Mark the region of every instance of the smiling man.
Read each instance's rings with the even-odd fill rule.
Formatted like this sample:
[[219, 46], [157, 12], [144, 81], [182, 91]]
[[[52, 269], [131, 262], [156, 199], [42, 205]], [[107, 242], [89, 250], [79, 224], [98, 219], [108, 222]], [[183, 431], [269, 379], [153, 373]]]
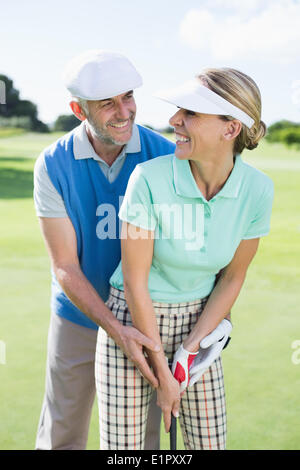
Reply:
[[[70, 109], [82, 123], [42, 152], [36, 162], [34, 174], [34, 197], [36, 210], [52, 266], [51, 318], [49, 331], [45, 394], [36, 441], [36, 449], [84, 449], [86, 445], [91, 412], [95, 396], [95, 378], [94, 373], [97, 332], [99, 326], [107, 332], [137, 366], [144, 377], [156, 388], [158, 382], [143, 355], [143, 346], [157, 351], [157, 345], [133, 327], [123, 326], [105, 304], [109, 291], [109, 280], [121, 258], [120, 242], [118, 229], [109, 232], [98, 229], [105, 226], [106, 218], [111, 217], [109, 223], [118, 224], [118, 211], [130, 175], [137, 164], [164, 154], [173, 153], [175, 145], [158, 134], [135, 123], [136, 106], [132, 90], [142, 85], [142, 78], [130, 61], [121, 54], [100, 50], [91, 50], [75, 58], [67, 65], [64, 75], [65, 84], [71, 95]], [[149, 412], [148, 429], [145, 449], [158, 449], [160, 414], [154, 403]]]

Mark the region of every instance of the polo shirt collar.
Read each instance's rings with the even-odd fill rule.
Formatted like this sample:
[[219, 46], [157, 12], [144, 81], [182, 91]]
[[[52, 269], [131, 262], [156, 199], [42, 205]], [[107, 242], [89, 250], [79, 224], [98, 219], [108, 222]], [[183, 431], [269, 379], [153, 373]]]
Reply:
[[[205, 202], [207, 202], [197, 185], [193, 176], [188, 160], [180, 160], [174, 154], [173, 161], [173, 172], [175, 192], [181, 196], [193, 198], [200, 198]], [[231, 173], [223, 188], [210, 200], [220, 197], [231, 198], [237, 198], [242, 181], [243, 171], [243, 162], [239, 154], [235, 159], [235, 163]]]
[[[83, 121], [75, 130], [74, 134], [73, 147], [74, 158], [77, 160], [84, 159], [92, 158], [95, 160], [102, 161], [101, 157], [96, 153], [88, 138], [86, 130], [85, 122]], [[140, 137], [138, 127], [134, 122], [132, 135], [128, 143], [124, 147], [120, 155], [131, 153], [135, 153], [140, 152], [141, 148]]]

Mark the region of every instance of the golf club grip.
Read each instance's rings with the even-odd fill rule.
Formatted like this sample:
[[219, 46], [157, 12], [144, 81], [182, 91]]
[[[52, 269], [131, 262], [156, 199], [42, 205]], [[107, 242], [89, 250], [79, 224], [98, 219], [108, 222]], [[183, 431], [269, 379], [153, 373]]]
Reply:
[[170, 450], [176, 450], [177, 446], [177, 421], [175, 417], [171, 413], [171, 418], [170, 437]]

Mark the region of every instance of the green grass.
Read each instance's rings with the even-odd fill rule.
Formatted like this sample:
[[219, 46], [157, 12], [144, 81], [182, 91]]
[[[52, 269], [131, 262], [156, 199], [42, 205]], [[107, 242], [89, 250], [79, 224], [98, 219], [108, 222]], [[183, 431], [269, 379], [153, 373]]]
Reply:
[[10, 128], [2, 127], [4, 128], [0, 128], [0, 138], [3, 138], [15, 136], [24, 134], [26, 132], [24, 129], [18, 128]]
[[[246, 282], [232, 312], [234, 328], [230, 347], [223, 353], [228, 413], [228, 449], [300, 449], [299, 435], [300, 389], [300, 366], [292, 363], [292, 342], [300, 337], [299, 325], [300, 229], [300, 151], [290, 150], [282, 145], [263, 142], [256, 150], [244, 153], [244, 159], [266, 172], [275, 182], [275, 198], [270, 235], [261, 241], [259, 251], [249, 269]], [[0, 449], [33, 449], [44, 389], [47, 332], [49, 320], [50, 283], [49, 262], [40, 233], [32, 199], [32, 171], [35, 160], [41, 150], [56, 139], [58, 134], [27, 134], [0, 138], [0, 210], [1, 220], [0, 243], [0, 283], [1, 315], [0, 338], [6, 345], [6, 365], [0, 364]], [[97, 449], [99, 445], [97, 409], [96, 403], [93, 412], [88, 444], [88, 449]], [[168, 449], [168, 436], [162, 431], [162, 448]], [[179, 434], [179, 448], [184, 448]]]

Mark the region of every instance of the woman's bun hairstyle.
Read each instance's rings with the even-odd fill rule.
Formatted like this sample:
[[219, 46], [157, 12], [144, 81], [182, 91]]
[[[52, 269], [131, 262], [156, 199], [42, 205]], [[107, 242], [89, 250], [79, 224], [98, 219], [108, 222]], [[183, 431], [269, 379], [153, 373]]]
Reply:
[[247, 139], [245, 143], [245, 147], [249, 150], [251, 150], [257, 147], [260, 139], [264, 137], [266, 133], [267, 129], [266, 125], [263, 121], [259, 121], [258, 129], [255, 124], [254, 124], [251, 129], [248, 130], [247, 135]]

